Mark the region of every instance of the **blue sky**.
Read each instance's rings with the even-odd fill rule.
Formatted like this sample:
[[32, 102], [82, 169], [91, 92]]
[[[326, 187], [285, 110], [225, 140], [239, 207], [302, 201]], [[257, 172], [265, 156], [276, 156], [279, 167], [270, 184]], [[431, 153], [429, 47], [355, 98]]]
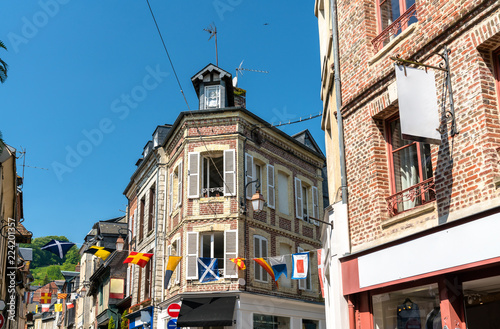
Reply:
[[[9, 78], [0, 87], [0, 126], [5, 142], [19, 150], [26, 149], [24, 176], [24, 209], [25, 225], [36, 237], [48, 235], [63, 235], [80, 244], [94, 222], [123, 215], [126, 208], [126, 198], [122, 195], [144, 147], [157, 125], [174, 122], [179, 112], [187, 109], [145, 0], [99, 1], [54, 0], [26, 1], [4, 0], [0, 12], [0, 38], [8, 48], [8, 52], [0, 51], [0, 57], [9, 64]], [[247, 72], [239, 78], [239, 87], [247, 89], [247, 108], [269, 122], [287, 121], [321, 112], [320, 87], [320, 66], [317, 23], [314, 13], [314, 1], [208, 0], [200, 1], [171, 1], [149, 0], [191, 109], [197, 109], [197, 99], [190, 78], [209, 63], [215, 63], [215, 45], [204, 28], [214, 23], [218, 31], [219, 66], [233, 74], [243, 59], [243, 68], [267, 70], [268, 74]], [[324, 137], [319, 118], [298, 124], [286, 126], [281, 128], [290, 135], [308, 128], [324, 151]], [[23, 167], [20, 158], [17, 171], [22, 175]]]

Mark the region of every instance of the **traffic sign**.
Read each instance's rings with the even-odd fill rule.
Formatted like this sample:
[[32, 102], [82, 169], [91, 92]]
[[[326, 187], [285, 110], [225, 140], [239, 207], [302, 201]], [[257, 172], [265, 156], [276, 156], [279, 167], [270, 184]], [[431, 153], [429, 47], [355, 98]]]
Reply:
[[1, 329], [3, 328], [5, 323], [5, 319], [3, 315], [1, 313], [0, 315], [0, 329]]
[[177, 319], [170, 319], [168, 323], [167, 324], [167, 329], [173, 329], [177, 328]]
[[168, 315], [174, 318], [177, 318], [179, 315], [180, 309], [180, 305], [177, 303], [173, 303], [168, 306], [167, 311]]

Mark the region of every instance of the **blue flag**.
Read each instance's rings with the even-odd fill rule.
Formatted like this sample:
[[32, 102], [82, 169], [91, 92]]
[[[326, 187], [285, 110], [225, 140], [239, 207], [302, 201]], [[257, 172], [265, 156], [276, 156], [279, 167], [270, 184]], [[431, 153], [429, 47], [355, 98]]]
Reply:
[[206, 282], [215, 281], [219, 279], [218, 264], [217, 259], [215, 258], [198, 258], [198, 270], [199, 282]]
[[274, 257], [270, 257], [269, 260], [269, 264], [270, 264], [275, 276], [275, 281], [277, 281], [281, 274], [284, 274], [286, 278], [287, 276], [287, 267], [285, 259], [285, 256], [278, 256]]
[[62, 259], [63, 259], [65, 255], [70, 248], [75, 245], [74, 243], [65, 241], [60, 241], [52, 239], [52, 240], [42, 247], [40, 249], [49, 251], [55, 254], [61, 258]]

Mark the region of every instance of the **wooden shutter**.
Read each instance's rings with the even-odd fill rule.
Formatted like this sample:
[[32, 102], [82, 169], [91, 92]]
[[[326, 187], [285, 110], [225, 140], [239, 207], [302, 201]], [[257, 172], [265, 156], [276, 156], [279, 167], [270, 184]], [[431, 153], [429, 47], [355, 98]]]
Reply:
[[314, 219], [319, 219], [319, 201], [318, 188], [314, 186], [312, 188], [312, 193], [313, 211], [313, 215]]
[[186, 267], [186, 279], [190, 280], [194, 280], [198, 279], [198, 260], [197, 262], [198, 254], [198, 246], [199, 236], [198, 232], [187, 232], [187, 244]]
[[[299, 279], [298, 281], [298, 285], [300, 290], [305, 290], [306, 288], [306, 279]], [[297, 250], [300, 254], [300, 252], [304, 252], [304, 249], [300, 247], [298, 247]]]
[[180, 206], [182, 203], [183, 189], [182, 191], [183, 173], [183, 162], [181, 161], [178, 166], [178, 195], [177, 206]]
[[237, 258], [237, 245], [238, 241], [237, 230], [228, 230], [224, 232], [224, 253], [225, 257], [224, 262], [224, 278], [238, 278], [238, 269], [235, 263], [231, 262], [230, 258]]
[[199, 152], [190, 152], [188, 155], [188, 198], [199, 198], [200, 189], [199, 188], [200, 179], [199, 178], [200, 156]]
[[296, 217], [300, 219], [303, 219], [303, 213], [302, 194], [302, 189], [301, 180], [297, 178], [295, 178], [295, 203]]
[[236, 195], [236, 188], [235, 159], [235, 149], [225, 150], [224, 153], [224, 196], [232, 196]]
[[267, 203], [268, 207], [272, 208], [273, 210], [275, 207], [275, 183], [274, 170], [274, 166], [269, 164], [267, 166]]
[[[260, 258], [261, 256], [261, 241], [258, 236], [254, 236], [254, 257], [256, 258]], [[262, 269], [260, 265], [255, 262], [253, 262], [254, 264], [255, 280], [262, 280]]]
[[[253, 180], [254, 175], [253, 172], [254, 167], [253, 162], [253, 158], [250, 154], [246, 154], [245, 157], [245, 162], [246, 170], [245, 177], [246, 177], [245, 181], [245, 185]], [[246, 195], [247, 199], [251, 199], [253, 192], [252, 184], [251, 184], [247, 186]]]
[[169, 179], [170, 179], [169, 184], [169, 214], [171, 214], [173, 210], [173, 179], [174, 175], [175, 174], [171, 173]]

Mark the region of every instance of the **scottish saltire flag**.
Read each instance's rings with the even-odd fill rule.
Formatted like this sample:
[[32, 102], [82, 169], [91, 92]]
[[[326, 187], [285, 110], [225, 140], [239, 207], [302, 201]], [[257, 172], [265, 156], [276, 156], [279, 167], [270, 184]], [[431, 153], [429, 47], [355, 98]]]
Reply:
[[245, 259], [240, 257], [236, 257], [238, 258], [229, 258], [231, 259], [229, 260], [237, 265], [239, 270], [245, 270], [246, 268], [246, 266], [244, 262]]
[[214, 258], [202, 257], [204, 258], [198, 258], [198, 272], [199, 282], [206, 282], [215, 281], [219, 279], [218, 264], [217, 260], [218, 259]]
[[75, 245], [75, 244], [71, 242], [61, 241], [56, 240], [52, 239], [52, 240], [40, 248], [40, 249], [52, 252], [58, 256], [62, 259], [63, 259], [65, 255], [70, 248]]
[[264, 259], [265, 258], [254, 258], [254, 261], [260, 265], [271, 277], [278, 287], [279, 287], [279, 285], [275, 278], [274, 272], [272, 268]]
[[181, 256], [169, 256], [166, 270], [164, 280], [164, 289], [167, 289], [170, 280], [174, 271], [182, 258]]
[[322, 249], [318, 249], [317, 252], [318, 272], [319, 279], [322, 296], [324, 298], [325, 298], [324, 291], [324, 264], [322, 254]]
[[307, 252], [304, 252], [300, 253], [292, 254], [292, 279], [305, 279], [307, 276], [307, 274], [309, 266], [309, 253]]
[[274, 257], [270, 257], [269, 259], [269, 263], [274, 273], [275, 279], [276, 282], [283, 273], [285, 277], [289, 277], [287, 275], [287, 267], [286, 263], [285, 256], [276, 256]]

